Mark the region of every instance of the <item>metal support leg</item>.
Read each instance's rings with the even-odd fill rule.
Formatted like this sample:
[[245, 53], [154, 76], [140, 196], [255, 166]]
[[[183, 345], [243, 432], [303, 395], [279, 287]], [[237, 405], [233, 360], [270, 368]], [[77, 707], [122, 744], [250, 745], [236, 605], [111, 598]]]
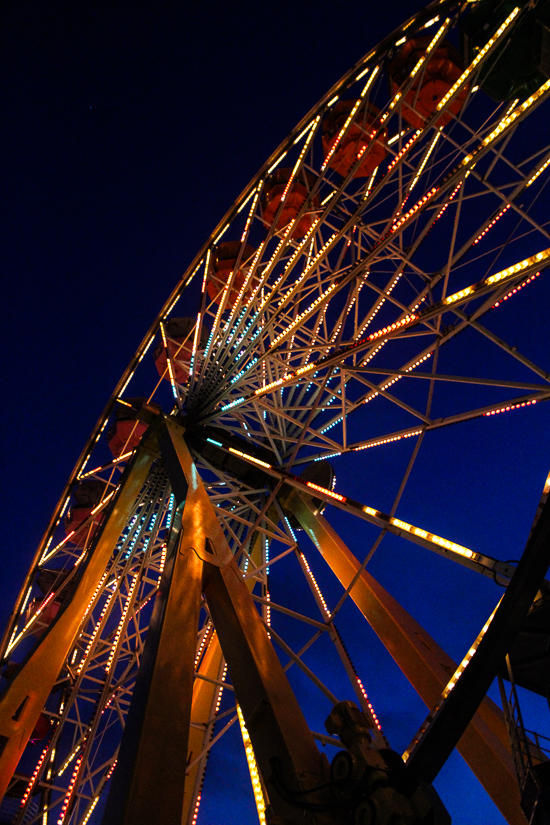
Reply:
[[114, 774], [103, 820], [104, 825], [149, 825], [153, 822], [160, 822], [164, 825], [181, 825], [183, 812], [183, 793], [186, 773], [198, 621], [200, 609], [202, 562], [192, 550], [185, 546], [182, 535], [172, 546], [156, 601], [121, 745], [117, 768]]
[[128, 519], [130, 511], [146, 479], [156, 455], [155, 445], [145, 444], [138, 448], [135, 458], [126, 471], [121, 483], [121, 487], [98, 537], [93, 551], [85, 563], [76, 590], [71, 600], [61, 612], [0, 699], [0, 798], [2, 797], [61, 669], [76, 639], [83, 616], [121, 533]]
[[[268, 784], [272, 813], [286, 823], [304, 823], [304, 811], [309, 805], [333, 803], [327, 791], [302, 795], [326, 781], [328, 765], [322, 759], [273, 648], [244, 578], [232, 555], [212, 505], [182, 437], [183, 429], [175, 422], [166, 418], [158, 439], [176, 500], [183, 509], [179, 534], [176, 518], [163, 580], [157, 599], [122, 743], [120, 755], [102, 825], [144, 825], [159, 821], [164, 825], [180, 825], [184, 811], [184, 784], [189, 745], [189, 722], [192, 704], [192, 686], [201, 583], [238, 699], [262, 775], [267, 779], [276, 773], [279, 791]], [[315, 811], [314, 821], [324, 825], [341, 821], [336, 814]]]
[[[427, 706], [431, 708], [435, 705], [457, 666], [426, 632], [376, 581], [370, 574], [362, 570], [350, 592], [350, 596]], [[513, 762], [509, 750], [507, 731], [502, 712], [486, 697], [456, 747], [509, 823], [516, 825], [525, 825], [525, 818], [520, 807], [520, 798]], [[287, 503], [343, 586], [348, 587], [360, 569], [360, 563], [323, 517], [315, 515], [315, 507], [308, 497], [294, 492]]]

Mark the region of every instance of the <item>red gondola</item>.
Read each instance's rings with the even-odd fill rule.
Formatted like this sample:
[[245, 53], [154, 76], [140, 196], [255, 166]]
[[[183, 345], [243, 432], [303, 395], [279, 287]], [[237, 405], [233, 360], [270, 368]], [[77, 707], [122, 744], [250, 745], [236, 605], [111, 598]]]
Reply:
[[[30, 631], [31, 635], [38, 639], [41, 638], [57, 616], [62, 603], [61, 599], [55, 599], [48, 602], [41, 611], [31, 626]], [[37, 597], [30, 602], [26, 610], [25, 619], [26, 623], [39, 610], [45, 601], [45, 597]]]
[[[207, 285], [208, 296], [219, 305], [221, 302], [225, 287], [235, 268], [242, 244], [238, 241], [230, 241], [219, 244], [213, 254], [213, 262]], [[245, 282], [253, 257], [257, 250], [246, 243], [240, 257], [239, 268], [233, 278], [233, 284], [227, 295], [226, 307], [232, 309]], [[249, 298], [258, 282], [258, 278], [252, 278], [247, 286], [244, 297]]]
[[352, 100], [342, 100], [337, 103], [323, 121], [322, 130], [323, 151], [326, 158], [337, 141], [337, 146], [327, 165], [345, 178], [362, 153], [361, 161], [353, 177], [369, 177], [388, 154], [387, 146], [388, 134], [385, 128], [371, 147], [365, 150], [380, 125], [378, 118], [380, 110], [372, 104], [368, 103], [361, 107], [343, 137], [338, 141], [338, 137], [356, 102]]
[[[426, 66], [419, 71], [411, 87], [401, 101], [403, 117], [410, 125], [418, 129], [422, 128], [427, 119], [436, 112], [438, 104], [463, 72], [462, 62], [458, 52], [448, 41], [443, 41], [433, 52]], [[430, 41], [430, 37], [418, 37], [407, 42], [389, 66], [389, 71], [392, 93], [395, 94], [408, 77], [420, 58], [424, 55]], [[468, 93], [468, 84], [465, 84], [437, 122], [436, 126], [444, 126], [451, 121], [453, 114], [457, 115], [461, 110]]]
[[34, 744], [45, 739], [52, 730], [52, 726], [50, 720], [50, 718], [43, 713], [41, 713], [29, 738], [29, 741]]
[[[299, 213], [315, 181], [314, 175], [308, 174], [295, 179], [289, 187], [279, 216], [275, 226], [277, 232], [283, 230]], [[289, 181], [292, 171], [289, 167], [274, 172], [267, 182], [262, 199], [262, 212], [264, 220], [270, 227], [273, 223]], [[319, 209], [319, 200], [315, 195], [309, 208], [300, 219], [291, 234], [292, 238], [302, 238], [312, 226], [315, 216], [315, 211]]]
[[[164, 328], [167, 338], [167, 348], [171, 361], [175, 382], [182, 384], [188, 382], [193, 346], [193, 330], [196, 318], [173, 318], [167, 321]], [[170, 380], [164, 343], [162, 339], [154, 351], [155, 365], [160, 376]], [[209, 332], [203, 326], [199, 343], [200, 349], [206, 346]]]
[[[92, 539], [103, 520], [103, 512], [92, 515], [93, 506], [85, 506], [75, 505], [69, 511], [65, 519], [65, 531], [67, 536], [71, 535], [70, 541], [79, 548], [83, 548], [86, 541]], [[92, 520], [84, 527], [84, 523], [92, 516]]]

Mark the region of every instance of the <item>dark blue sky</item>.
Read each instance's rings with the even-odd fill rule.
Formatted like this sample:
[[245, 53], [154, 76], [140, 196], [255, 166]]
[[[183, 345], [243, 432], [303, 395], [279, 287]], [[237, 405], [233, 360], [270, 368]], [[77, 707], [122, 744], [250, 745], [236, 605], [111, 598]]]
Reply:
[[[346, 70], [423, 3], [307, 0], [266, 5], [251, 2], [186, 4], [175, 2], [15, 2], [7, 0], [0, 9], [2, 198], [4, 217], [0, 229], [4, 291], [3, 332], [3, 531], [0, 621], [4, 624], [16, 592], [68, 474], [114, 386], [160, 306], [207, 236], [259, 167], [291, 129]], [[521, 552], [548, 468], [547, 405], [540, 405], [525, 418], [525, 440], [514, 424], [491, 420], [489, 429], [466, 425], [419, 466], [423, 497], [410, 487], [403, 501], [412, 522], [496, 556], [513, 559]], [[434, 635], [444, 625], [443, 641], [457, 659], [467, 648], [498, 595], [488, 579], [473, 596], [467, 591], [473, 574], [417, 550], [396, 545], [391, 581], [398, 597]], [[337, 468], [339, 490], [384, 509], [395, 490], [387, 478], [369, 485], [376, 472], [374, 452]], [[443, 772], [442, 785], [454, 807], [456, 825], [477, 821], [499, 825], [503, 818], [482, 797], [461, 795], [461, 783], [468, 772], [457, 756]], [[487, 470], [485, 479], [471, 478], [461, 439], [483, 455]], [[395, 698], [394, 724], [412, 725], [402, 737], [406, 745], [423, 713], [413, 719]], [[479, 534], [480, 513], [484, 514], [484, 535]], [[442, 502], [453, 502], [450, 519]], [[472, 623], [458, 629], [465, 613]], [[351, 525], [346, 539], [358, 536]]]

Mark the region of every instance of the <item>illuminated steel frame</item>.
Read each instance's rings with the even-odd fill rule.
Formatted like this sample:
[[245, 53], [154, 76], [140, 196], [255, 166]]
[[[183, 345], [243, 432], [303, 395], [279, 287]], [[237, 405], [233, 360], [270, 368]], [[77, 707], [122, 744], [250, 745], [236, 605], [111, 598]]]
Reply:
[[[433, 707], [455, 669], [452, 660], [364, 569], [386, 535], [398, 536], [507, 586], [515, 564], [493, 557], [484, 546], [467, 547], [423, 523], [412, 524], [400, 504], [417, 458], [447, 425], [476, 421], [490, 429], [490, 417], [510, 413], [521, 425], [533, 407], [550, 398], [550, 372], [501, 334], [495, 319], [508, 302], [528, 302], [530, 292], [539, 296], [550, 254], [546, 189], [550, 150], [542, 132], [535, 151], [523, 150], [521, 136], [547, 113], [550, 81], [525, 100], [495, 103], [477, 85], [480, 70], [522, 18], [515, 8], [419, 130], [407, 125], [401, 101], [422, 75], [433, 51], [459, 24], [462, 5], [448, 0], [433, 4], [400, 27], [347, 73], [279, 146], [218, 225], [167, 300], [119, 382], [78, 461], [36, 553], [2, 642], [3, 661], [12, 667], [0, 705], [0, 768], [10, 804], [23, 786], [15, 823], [83, 825], [97, 817], [113, 774], [177, 511], [178, 498], [154, 437], [115, 459], [107, 458], [106, 432], [119, 398], [128, 402], [150, 379], [153, 341], [162, 341], [168, 365], [147, 399], [184, 416], [190, 453], [262, 620], [291, 677], [297, 671], [328, 705], [351, 696], [371, 718], [382, 746], [385, 734], [364, 686], [373, 678], [357, 672], [345, 647], [347, 628], [334, 625], [353, 600], [368, 621], [374, 598], [393, 619], [402, 648], [382, 633], [382, 639], [428, 706]], [[225, 745], [227, 731], [240, 727], [260, 823], [270, 794], [234, 691], [207, 603], [202, 605], [196, 646], [183, 822], [193, 825], [198, 819], [208, 756]], [[345, 472], [346, 456], [372, 449], [385, 458], [401, 440], [410, 448], [391, 507], [381, 511], [374, 500], [356, 501], [346, 493], [346, 477], [339, 476], [336, 490], [299, 476], [305, 465], [330, 459]], [[470, 731], [466, 757], [509, 822], [523, 822], [502, 713], [486, 701]], [[88, 478], [104, 482], [103, 499], [77, 537], [64, 535], [63, 522], [75, 485]], [[378, 126], [370, 128], [345, 179], [331, 170], [331, 159], [353, 125], [366, 124], [367, 104], [380, 108]], [[428, 48], [396, 95], [388, 92], [388, 67], [400, 46], [418, 36], [428, 37]], [[246, 272], [240, 290], [230, 278], [213, 301], [206, 287], [213, 275], [216, 245], [241, 239], [233, 273]], [[328, 524], [338, 511], [362, 520], [370, 545], [367, 553], [347, 547]], [[262, 206], [270, 175], [279, 167], [291, 172], [273, 224], [265, 223]], [[340, 99], [356, 102], [325, 157], [321, 139], [324, 118]], [[42, 651], [55, 650], [59, 661], [43, 695], [28, 700]], [[43, 747], [27, 748], [13, 778], [8, 778], [41, 710], [50, 721], [51, 732]], [[354, 177], [362, 159], [387, 129], [387, 157], [369, 177]], [[328, 564], [344, 590], [325, 592], [316, 551], [304, 541], [307, 533], [326, 558], [329, 545], [336, 554]], [[295, 181], [309, 190], [291, 224], [274, 229]], [[195, 312], [196, 320], [186, 340], [168, 348], [168, 320]], [[319, 648], [333, 656], [348, 685], [318, 670], [310, 654]], [[187, 384], [176, 383], [178, 348], [192, 351]], [[462, 111], [442, 127], [441, 118], [465, 87], [468, 93]], [[472, 350], [484, 357], [488, 375], [470, 374]], [[463, 372], [441, 372], [439, 365], [448, 351]], [[339, 745], [317, 725], [311, 734], [324, 747]], [[158, 410], [148, 406], [138, 414], [154, 428]], [[59, 618], [49, 626], [47, 607], [61, 602]], [[305, 236], [296, 237], [296, 227], [306, 214], [311, 225]], [[441, 389], [450, 388], [438, 410], [433, 411]], [[302, 584], [280, 590], [285, 576]], [[96, 536], [93, 517], [102, 513], [104, 521]], [[300, 627], [298, 649], [288, 621]], [[318, 513], [321, 503], [329, 505], [326, 524]], [[491, 372], [490, 353], [498, 353], [498, 366]], [[247, 243], [258, 249], [245, 261]]]

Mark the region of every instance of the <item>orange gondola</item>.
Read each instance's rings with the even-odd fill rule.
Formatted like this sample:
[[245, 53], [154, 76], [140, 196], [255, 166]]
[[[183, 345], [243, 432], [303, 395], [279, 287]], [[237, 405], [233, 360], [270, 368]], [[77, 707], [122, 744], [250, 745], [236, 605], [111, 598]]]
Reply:
[[[87, 540], [92, 540], [104, 518], [103, 512], [93, 513], [94, 509], [101, 500], [106, 488], [105, 483], [99, 480], [90, 479], [80, 483], [73, 492], [77, 503], [71, 507], [66, 516], [64, 524], [67, 537], [72, 533], [70, 541], [81, 549]], [[85, 524], [91, 517], [91, 521], [86, 525]]]
[[114, 457], [117, 458], [124, 453], [132, 451], [137, 447], [148, 425], [141, 421], [136, 421], [136, 412], [146, 400], [145, 398], [126, 398], [127, 404], [116, 404], [115, 411], [116, 420], [107, 433], [107, 443]]
[[323, 150], [325, 159], [334, 148], [327, 165], [345, 178], [348, 174], [351, 168], [361, 156], [361, 161], [352, 177], [366, 177], [371, 175], [388, 154], [387, 146], [388, 134], [386, 128], [382, 131], [374, 143], [369, 145], [380, 125], [378, 117], [380, 110], [372, 104], [368, 103], [359, 109], [344, 135], [338, 140], [339, 135], [356, 103], [352, 100], [340, 100], [325, 118], [322, 125], [322, 134]]
[[[225, 288], [234, 271], [240, 253], [239, 269], [234, 273], [231, 287], [228, 292], [225, 305], [229, 309], [234, 306], [247, 277], [252, 260], [257, 250], [249, 244], [245, 244], [241, 254], [241, 241], [228, 241], [219, 244], [212, 254], [213, 261], [207, 285], [208, 296], [217, 304], [221, 303]], [[258, 279], [253, 277], [247, 285], [244, 295], [246, 299], [250, 297], [254, 288], [258, 283]]]
[[[284, 195], [286, 193], [282, 209], [274, 227], [276, 232], [283, 230], [299, 213], [315, 182], [314, 176], [308, 173], [297, 178], [288, 186], [292, 171], [289, 167], [275, 171], [267, 181], [262, 199], [262, 212], [264, 220], [269, 226], [273, 225]], [[292, 231], [291, 237], [296, 239], [304, 236], [311, 227], [315, 218], [315, 213], [319, 208], [319, 200], [315, 195], [309, 208], [302, 216]]]
[[[165, 323], [165, 333], [167, 337], [167, 347], [171, 362], [174, 379], [179, 385], [188, 382], [194, 341], [193, 329], [196, 322], [195, 318], [184, 317], [186, 318], [172, 318]], [[162, 338], [154, 351], [155, 365], [160, 376], [170, 380], [165, 347]], [[205, 348], [208, 337], [208, 330], [203, 326], [198, 344], [199, 348]]]
[[[438, 104], [463, 72], [462, 62], [458, 52], [448, 41], [443, 41], [433, 52], [426, 66], [419, 71], [411, 87], [401, 101], [403, 118], [414, 128], [421, 129], [426, 121], [436, 112]], [[430, 41], [430, 37], [418, 37], [407, 42], [389, 66], [389, 71], [392, 94], [396, 93], [407, 80], [420, 58], [424, 56]], [[461, 111], [469, 90], [466, 83], [435, 124], [441, 127], [447, 124]]]

